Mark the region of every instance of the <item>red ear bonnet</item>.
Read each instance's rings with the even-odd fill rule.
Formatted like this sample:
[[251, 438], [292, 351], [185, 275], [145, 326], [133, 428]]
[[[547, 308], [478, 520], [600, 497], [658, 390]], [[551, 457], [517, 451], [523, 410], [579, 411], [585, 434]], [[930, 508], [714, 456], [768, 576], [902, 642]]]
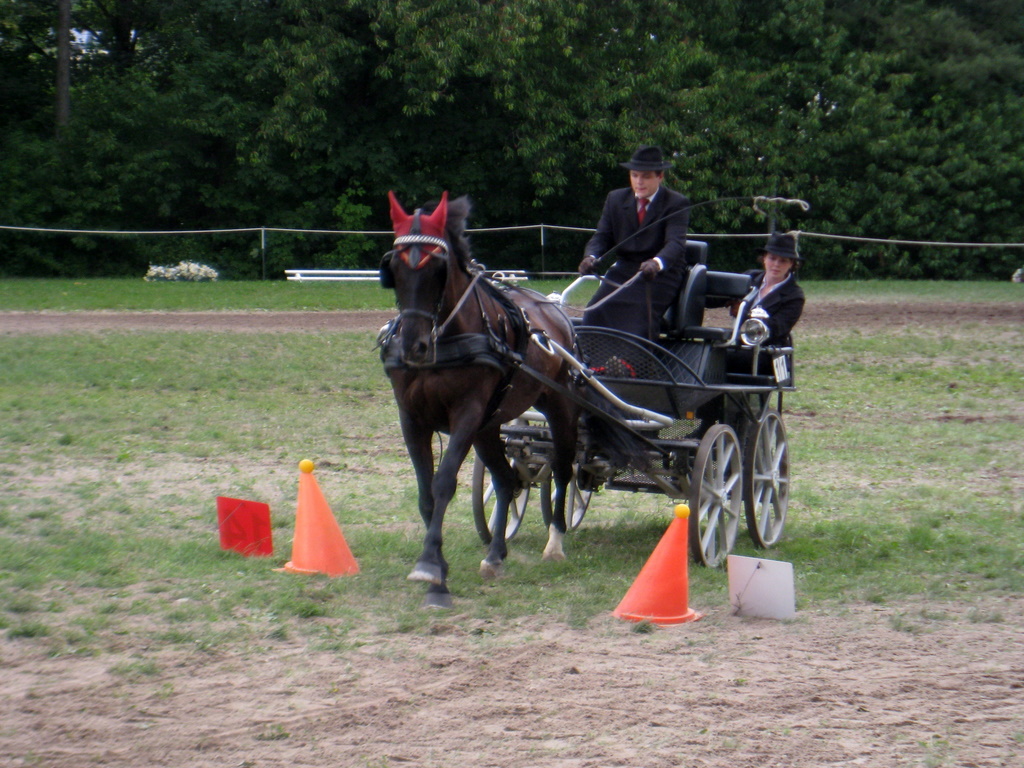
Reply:
[[[448, 202], [448, 191], [443, 192], [440, 202], [434, 212], [428, 216], [423, 216], [418, 209], [414, 214], [407, 214], [398, 201], [393, 192], [389, 190], [390, 212], [394, 232], [397, 238], [412, 234], [421, 234], [441, 238], [445, 237]], [[415, 225], [418, 218], [419, 225], [418, 232]]]

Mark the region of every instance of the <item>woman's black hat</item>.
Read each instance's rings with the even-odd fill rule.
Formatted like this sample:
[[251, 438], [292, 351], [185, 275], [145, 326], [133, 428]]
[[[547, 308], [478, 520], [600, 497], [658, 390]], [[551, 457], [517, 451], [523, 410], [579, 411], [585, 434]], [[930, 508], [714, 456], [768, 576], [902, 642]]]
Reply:
[[767, 243], [761, 248], [757, 249], [759, 253], [767, 252], [783, 258], [793, 259], [800, 262], [804, 261], [803, 257], [799, 255], [797, 248], [796, 237], [789, 233], [774, 232], [769, 235]]

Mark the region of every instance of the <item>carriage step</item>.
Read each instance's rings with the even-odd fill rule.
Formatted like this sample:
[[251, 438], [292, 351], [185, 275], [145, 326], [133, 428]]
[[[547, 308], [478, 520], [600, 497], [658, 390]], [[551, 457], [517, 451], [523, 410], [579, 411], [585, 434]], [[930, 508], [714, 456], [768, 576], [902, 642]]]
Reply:
[[619, 478], [606, 482], [604, 487], [609, 490], [624, 490], [634, 492], [665, 494], [671, 498], [684, 499], [688, 497], [687, 492], [680, 488], [676, 488], [671, 491], [663, 485], [655, 483], [649, 479], [632, 476], [625, 479]]
[[698, 437], [684, 439], [668, 440], [655, 439], [654, 442], [660, 448], [671, 451], [676, 450], [693, 450], [699, 447], [701, 438]]

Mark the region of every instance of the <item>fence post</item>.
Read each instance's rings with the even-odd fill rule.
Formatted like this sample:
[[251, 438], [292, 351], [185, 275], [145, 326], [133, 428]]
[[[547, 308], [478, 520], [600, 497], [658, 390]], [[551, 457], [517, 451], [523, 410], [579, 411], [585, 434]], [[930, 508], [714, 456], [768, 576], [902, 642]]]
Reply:
[[541, 273], [546, 273], [545, 262], [545, 225], [542, 223], [540, 226], [540, 234], [541, 256]]
[[265, 227], [260, 227], [260, 248], [262, 268], [262, 280], [266, 281], [266, 231]]

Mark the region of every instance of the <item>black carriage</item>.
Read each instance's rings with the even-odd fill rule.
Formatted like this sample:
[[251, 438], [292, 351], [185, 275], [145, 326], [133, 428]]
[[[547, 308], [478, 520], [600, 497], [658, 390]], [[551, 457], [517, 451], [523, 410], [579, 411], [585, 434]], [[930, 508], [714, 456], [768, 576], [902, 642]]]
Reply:
[[[653, 341], [613, 330], [576, 324], [577, 350], [558, 350], [576, 370], [575, 375], [601, 391], [620, 409], [629, 413], [627, 424], [649, 445], [648, 465], [642, 470], [614, 464], [591, 439], [581, 424], [575, 472], [566, 503], [567, 529], [579, 527], [594, 492], [601, 489], [659, 493], [690, 504], [690, 550], [697, 562], [714, 567], [722, 563], [733, 547], [742, 515], [755, 546], [770, 548], [782, 536], [789, 498], [789, 451], [783, 416], [783, 394], [794, 390], [792, 348], [763, 346], [766, 331], [762, 322], [749, 316], [756, 292], [749, 274], [711, 271], [707, 267], [708, 243], [691, 241], [686, 245], [697, 261], [674, 304], [662, 319], [660, 335]], [[550, 524], [552, 491], [550, 433], [541, 413], [528, 411], [502, 427], [506, 456], [517, 472], [520, 486], [509, 511], [505, 532], [510, 539], [519, 528], [532, 491], [537, 491], [545, 524]], [[487, 469], [477, 457], [472, 477], [472, 503], [477, 530], [486, 544], [492, 537], [493, 490]], [[736, 313], [724, 327], [704, 325], [706, 308], [734, 303]]]

